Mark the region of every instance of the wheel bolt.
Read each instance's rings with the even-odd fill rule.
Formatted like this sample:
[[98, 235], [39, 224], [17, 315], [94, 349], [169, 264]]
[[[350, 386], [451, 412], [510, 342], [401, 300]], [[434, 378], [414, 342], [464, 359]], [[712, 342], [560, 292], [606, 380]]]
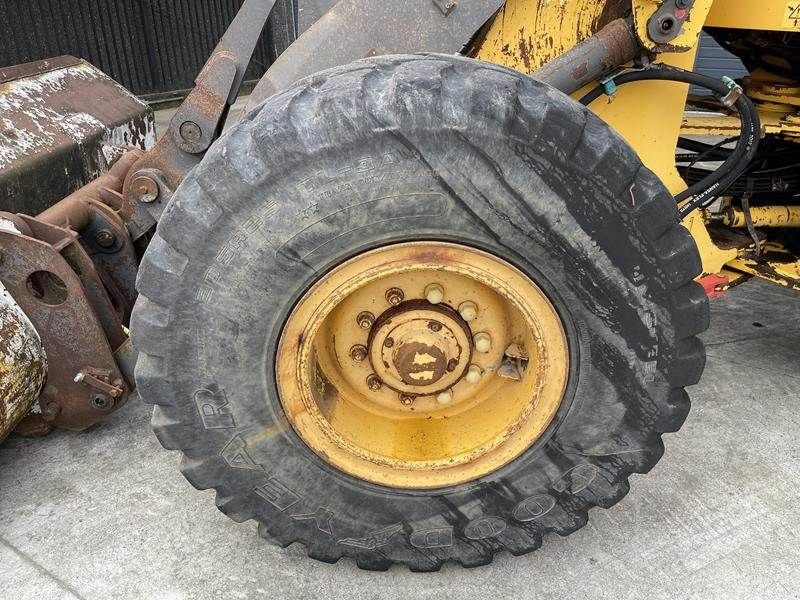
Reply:
[[357, 362], [361, 362], [366, 359], [368, 352], [367, 348], [362, 345], [354, 345], [350, 350], [350, 357]]
[[427, 286], [424, 291], [425, 297], [428, 302], [432, 304], [438, 304], [442, 302], [444, 298], [444, 290], [442, 286], [434, 283]]
[[403, 290], [399, 288], [394, 287], [387, 290], [385, 296], [386, 300], [390, 305], [395, 306], [399, 305], [404, 299], [404, 294]]
[[371, 374], [366, 380], [368, 388], [372, 391], [376, 391], [380, 390], [383, 384], [380, 378], [376, 374]]
[[363, 329], [370, 329], [375, 322], [375, 318], [373, 314], [367, 311], [364, 311], [359, 314], [356, 319], [359, 326]]
[[104, 229], [99, 231], [96, 235], [95, 240], [98, 246], [105, 249], [108, 249], [112, 247], [116, 244], [116, 238], [114, 234], [108, 230]]
[[469, 322], [475, 320], [477, 317], [478, 312], [478, 308], [475, 303], [470, 301], [466, 301], [461, 304], [458, 309], [461, 316], [465, 321]]
[[394, 339], [390, 337], [388, 337], [384, 342], [384, 346], [387, 348], [392, 348], [394, 345]]
[[414, 404], [414, 397], [410, 395], [403, 394], [401, 395], [400, 396], [400, 401], [402, 405], [406, 406], [410, 406]]
[[476, 350], [481, 353], [487, 353], [491, 350], [492, 346], [492, 342], [491, 338], [489, 334], [484, 332], [480, 332], [475, 334], [473, 338], [474, 345]]
[[471, 384], [477, 384], [483, 376], [483, 370], [478, 365], [472, 364], [469, 368], [467, 373], [465, 377], [466, 381]]
[[453, 401], [453, 394], [451, 390], [447, 390], [442, 392], [437, 395], [437, 400], [438, 404], [443, 405], [450, 405]]
[[429, 321], [428, 326], [431, 330], [435, 332], [439, 332], [442, 328], [442, 324], [440, 322], [436, 321]]

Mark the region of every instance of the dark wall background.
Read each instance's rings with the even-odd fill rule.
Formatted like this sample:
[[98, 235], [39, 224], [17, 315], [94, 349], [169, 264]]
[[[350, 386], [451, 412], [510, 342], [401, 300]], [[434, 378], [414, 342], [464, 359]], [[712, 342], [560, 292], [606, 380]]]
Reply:
[[[0, 67], [68, 54], [88, 60], [135, 93], [145, 96], [154, 96], [191, 88], [195, 77], [238, 10], [243, 0], [0, 0]], [[298, 15], [297, 0], [278, 0], [267, 28], [254, 57], [248, 79], [258, 79], [276, 57], [296, 36]]]
[[[195, 77], [229, 24], [243, 0], [0, 0], [0, 67], [68, 54], [72, 54], [93, 63], [136, 94], [154, 99], [180, 95], [181, 91], [191, 88]], [[323, 14], [337, 0], [278, 0], [272, 17], [258, 48], [247, 79], [256, 80], [297, 35]], [[698, 71], [712, 75], [725, 74], [739, 77], [747, 72], [740, 62], [721, 48], [708, 36], [704, 34], [696, 67]]]

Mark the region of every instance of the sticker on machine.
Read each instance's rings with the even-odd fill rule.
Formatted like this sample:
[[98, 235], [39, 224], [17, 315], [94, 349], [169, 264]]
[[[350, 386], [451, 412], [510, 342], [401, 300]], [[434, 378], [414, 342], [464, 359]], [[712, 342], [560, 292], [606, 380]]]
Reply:
[[787, 3], [784, 15], [783, 26], [792, 29], [800, 30], [800, 0], [791, 0]]

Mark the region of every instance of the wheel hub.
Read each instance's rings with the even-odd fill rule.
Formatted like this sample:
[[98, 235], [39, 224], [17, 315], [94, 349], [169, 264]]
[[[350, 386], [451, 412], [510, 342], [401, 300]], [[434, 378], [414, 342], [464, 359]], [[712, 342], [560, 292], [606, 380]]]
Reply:
[[564, 327], [548, 298], [526, 275], [500, 258], [466, 246], [439, 242], [415, 242], [384, 247], [357, 256], [323, 275], [300, 300], [284, 326], [275, 363], [279, 396], [289, 422], [306, 444], [324, 460], [351, 476], [396, 488], [426, 489], [458, 484], [484, 476], [513, 460], [540, 438], [557, 413], [566, 386], [569, 360]]
[[368, 344], [370, 361], [375, 373], [387, 386], [398, 392], [413, 396], [438, 394], [458, 382], [467, 373], [472, 355], [471, 331], [467, 323], [452, 308], [442, 305], [433, 305], [421, 300], [412, 300], [389, 309], [378, 318], [370, 334]]

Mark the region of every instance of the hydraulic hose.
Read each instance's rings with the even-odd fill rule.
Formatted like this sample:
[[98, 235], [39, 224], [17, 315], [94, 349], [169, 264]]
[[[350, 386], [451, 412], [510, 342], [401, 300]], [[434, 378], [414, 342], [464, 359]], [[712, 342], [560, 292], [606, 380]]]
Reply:
[[679, 203], [692, 198], [678, 209], [680, 217], [684, 218], [696, 209], [707, 205], [722, 194], [745, 170], [756, 154], [761, 135], [761, 125], [759, 116], [753, 102], [741, 92], [741, 88], [727, 78], [719, 79], [675, 68], [658, 65], [639, 70], [621, 73], [599, 85], [583, 97], [580, 102], [587, 106], [616, 86], [636, 81], [653, 80], [674, 81], [702, 87], [711, 91], [723, 102], [738, 94], [733, 104], [741, 118], [741, 134], [737, 144], [719, 168], [706, 178], [692, 185], [674, 198]]

